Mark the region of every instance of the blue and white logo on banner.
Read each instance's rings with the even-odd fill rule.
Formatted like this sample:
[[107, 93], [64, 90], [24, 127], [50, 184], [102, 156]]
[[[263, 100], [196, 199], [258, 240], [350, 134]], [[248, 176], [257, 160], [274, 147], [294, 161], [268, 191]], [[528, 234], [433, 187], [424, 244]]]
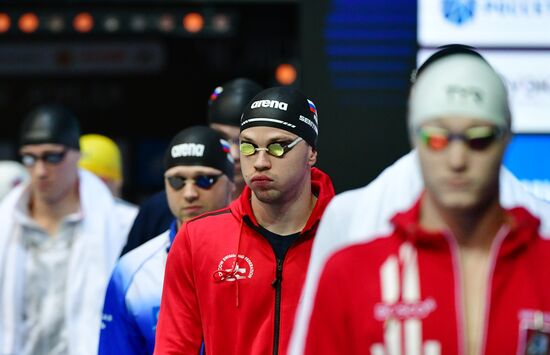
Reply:
[[443, 14], [446, 19], [451, 22], [455, 24], [460, 26], [469, 21], [474, 17], [476, 9], [476, 0], [443, 0]]

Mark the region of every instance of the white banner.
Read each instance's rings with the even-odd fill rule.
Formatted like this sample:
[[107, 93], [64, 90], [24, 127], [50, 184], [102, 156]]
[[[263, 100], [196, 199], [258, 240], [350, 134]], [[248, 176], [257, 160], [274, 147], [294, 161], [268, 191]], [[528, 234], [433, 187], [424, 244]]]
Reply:
[[459, 43], [482, 47], [550, 47], [550, 0], [418, 0], [418, 40], [420, 45], [424, 47], [434, 47], [451, 43]]
[[[507, 84], [513, 120], [513, 130], [517, 133], [550, 133], [550, 51], [514, 51], [493, 50], [480, 52], [495, 68], [504, 77]], [[418, 64], [423, 63], [428, 56], [433, 53], [433, 50], [421, 50], [418, 55]]]

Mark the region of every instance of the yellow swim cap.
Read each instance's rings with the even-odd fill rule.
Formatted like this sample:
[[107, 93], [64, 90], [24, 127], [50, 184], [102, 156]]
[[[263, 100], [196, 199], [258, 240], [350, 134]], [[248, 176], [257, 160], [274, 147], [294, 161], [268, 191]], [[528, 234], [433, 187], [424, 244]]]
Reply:
[[119, 148], [113, 140], [105, 136], [97, 134], [87, 134], [80, 137], [80, 144], [81, 158], [79, 162], [80, 167], [90, 171], [103, 178], [118, 181], [122, 180], [122, 173], [121, 154]]

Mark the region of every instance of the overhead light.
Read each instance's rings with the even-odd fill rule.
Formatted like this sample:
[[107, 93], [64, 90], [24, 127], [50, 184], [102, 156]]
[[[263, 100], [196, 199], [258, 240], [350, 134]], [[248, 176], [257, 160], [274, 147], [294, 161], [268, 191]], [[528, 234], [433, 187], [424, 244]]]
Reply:
[[76, 15], [73, 20], [73, 26], [76, 31], [83, 33], [87, 33], [91, 31], [93, 29], [94, 25], [94, 20], [91, 14], [87, 12], [81, 12]]
[[183, 18], [183, 26], [186, 31], [190, 33], [197, 33], [201, 31], [203, 29], [204, 25], [204, 19], [202, 15], [198, 13], [194, 12], [193, 12], [186, 14]]
[[63, 18], [59, 15], [51, 15], [45, 20], [45, 24], [46, 28], [52, 32], [58, 33], [64, 30], [65, 26], [65, 23]]
[[11, 20], [9, 16], [5, 13], [0, 13], [0, 33], [4, 33], [8, 31], [10, 29], [11, 25]]
[[231, 27], [231, 21], [229, 16], [225, 14], [219, 14], [212, 16], [211, 21], [213, 30], [219, 33], [228, 33]]
[[297, 76], [297, 71], [295, 67], [291, 64], [287, 63], [283, 63], [279, 65], [278, 65], [275, 71], [275, 78], [278, 83], [282, 85], [289, 85], [293, 84], [296, 80]]
[[139, 32], [142, 32], [146, 30], [147, 26], [147, 21], [145, 17], [141, 15], [135, 15], [131, 17], [130, 26], [133, 31]]
[[174, 30], [176, 26], [176, 22], [174, 16], [168, 14], [164, 14], [159, 17], [158, 22], [158, 29], [164, 32], [170, 32]]
[[39, 21], [38, 16], [34, 13], [25, 13], [19, 18], [18, 22], [18, 26], [21, 31], [25, 33], [30, 33], [34, 32], [38, 29], [39, 25]]
[[119, 30], [120, 28], [120, 21], [116, 16], [112, 15], [109, 15], [104, 18], [103, 23], [103, 28], [108, 32], [115, 32]]

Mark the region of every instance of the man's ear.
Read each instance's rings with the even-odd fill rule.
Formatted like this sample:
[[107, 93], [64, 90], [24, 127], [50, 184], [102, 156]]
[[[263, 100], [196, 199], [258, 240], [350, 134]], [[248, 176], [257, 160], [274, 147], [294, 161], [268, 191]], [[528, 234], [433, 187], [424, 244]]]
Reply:
[[308, 157], [307, 164], [309, 167], [313, 167], [315, 164], [317, 160], [317, 151], [311, 147], [309, 147]]

